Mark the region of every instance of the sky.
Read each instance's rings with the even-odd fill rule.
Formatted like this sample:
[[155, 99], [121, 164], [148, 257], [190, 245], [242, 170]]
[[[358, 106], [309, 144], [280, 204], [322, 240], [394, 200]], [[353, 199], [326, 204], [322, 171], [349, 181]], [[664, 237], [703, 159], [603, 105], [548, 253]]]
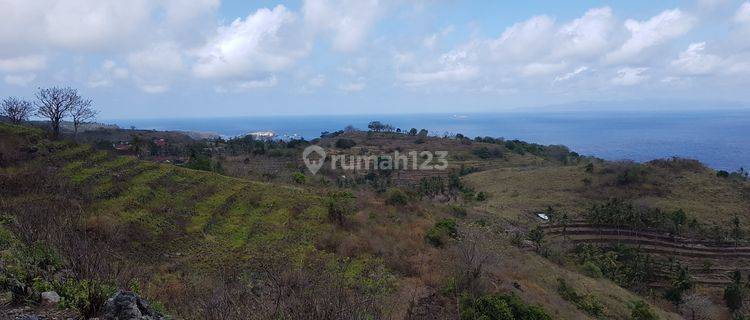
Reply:
[[658, 109], [750, 107], [750, 1], [712, 0], [676, 1], [577, 1], [321, 0], [284, 1], [214, 0], [0, 0], [0, 95], [32, 99], [38, 87], [71, 86], [93, 99], [101, 118], [164, 118], [307, 114], [460, 113], [517, 110], [539, 112], [560, 106], [582, 105], [603, 109]]

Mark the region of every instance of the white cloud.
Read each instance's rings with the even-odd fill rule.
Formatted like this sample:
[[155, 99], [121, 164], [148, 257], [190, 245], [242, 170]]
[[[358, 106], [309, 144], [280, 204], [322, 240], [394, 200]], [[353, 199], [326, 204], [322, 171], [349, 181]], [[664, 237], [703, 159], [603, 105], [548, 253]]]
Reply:
[[638, 84], [648, 79], [650, 77], [644, 74], [649, 68], [631, 68], [622, 68], [617, 71], [617, 75], [612, 79], [612, 83], [616, 85], [626, 86], [630, 86]]
[[422, 40], [422, 44], [427, 48], [429, 49], [433, 49], [437, 43], [439, 39], [446, 36], [452, 32], [454, 31], [455, 27], [451, 25], [441, 30], [440, 32], [434, 33], [426, 37]]
[[272, 76], [265, 79], [257, 80], [246, 81], [238, 83], [237, 87], [241, 89], [250, 89], [267, 88], [276, 86], [279, 82], [275, 76]]
[[46, 66], [46, 58], [41, 55], [29, 55], [27, 56], [23, 56], [4, 59], [0, 58], [0, 72], [5, 72], [10, 73], [19, 72], [38, 71], [44, 69]]
[[543, 76], [552, 74], [557, 73], [563, 70], [568, 64], [564, 62], [560, 62], [558, 63], [531, 63], [523, 66], [520, 70], [521, 75], [528, 77]]
[[311, 87], [322, 87], [325, 83], [326, 79], [324, 75], [320, 74], [317, 75], [309, 80], [307, 84]]
[[554, 82], [560, 82], [569, 80], [581, 74], [589, 69], [589, 68], [585, 66], [582, 66], [577, 68], [571, 72], [558, 76], [554, 79]]
[[129, 66], [135, 71], [142, 74], [153, 74], [155, 73], [162, 74], [166, 73], [173, 74], [182, 72], [185, 68], [182, 55], [183, 49], [179, 48], [175, 43], [168, 42], [166, 43], [158, 43], [149, 48], [129, 54], [127, 59]]
[[705, 75], [713, 73], [718, 68], [722, 62], [721, 58], [715, 55], [704, 53], [706, 45], [705, 41], [698, 43], [693, 43], [684, 51], [679, 54], [679, 57], [671, 62], [671, 66], [675, 68], [680, 73], [690, 75]]
[[608, 7], [589, 9], [583, 16], [561, 26], [557, 33], [559, 46], [554, 49], [554, 54], [561, 57], [570, 56], [578, 56], [587, 57], [596, 56], [600, 54], [610, 46], [611, 33], [614, 26], [614, 18], [611, 8]]
[[693, 28], [696, 22], [695, 18], [679, 9], [673, 9], [664, 11], [648, 20], [644, 21], [639, 21], [630, 19], [625, 22], [625, 27], [630, 33], [630, 38], [619, 48], [606, 56], [606, 60], [610, 62], [623, 62], [635, 60], [640, 57], [642, 52], [647, 49], [683, 35]]
[[553, 32], [554, 20], [547, 16], [535, 16], [527, 20], [513, 25], [507, 28], [498, 39], [491, 40], [488, 44], [493, 58], [497, 60], [533, 60], [548, 49]]
[[34, 74], [19, 74], [15, 75], [5, 75], [4, 80], [7, 84], [11, 85], [22, 86], [26, 86], [32, 82], [36, 79], [36, 75]]
[[188, 1], [180, 0], [162, 0], [166, 13], [166, 19], [169, 24], [176, 25], [183, 25], [191, 22], [195, 19], [200, 17], [206, 14], [206, 12], [211, 12], [219, 8], [220, 0], [192, 0]]
[[739, 8], [735, 14], [733, 19], [735, 23], [742, 24], [746, 24], [750, 25], [750, 1], [746, 2], [744, 2]]
[[475, 67], [471, 66], [453, 66], [442, 70], [423, 72], [413, 72], [401, 73], [397, 75], [397, 78], [408, 86], [420, 86], [438, 82], [457, 82], [470, 80], [476, 78], [480, 71]]
[[155, 84], [156, 85], [148, 84], [142, 84], [137, 86], [143, 91], [150, 94], [157, 94], [164, 93], [168, 91], [169, 91], [169, 86], [165, 85]]
[[335, 50], [348, 52], [357, 50], [375, 24], [377, 20], [382, 13], [381, 3], [377, 0], [361, 0], [357, 1], [335, 0], [305, 0], [302, 10], [304, 15], [305, 22], [316, 32], [323, 31], [332, 33], [332, 45]]
[[263, 79], [257, 79], [244, 81], [240, 81], [234, 82], [216, 87], [216, 91], [220, 93], [224, 93], [231, 92], [235, 93], [240, 92], [244, 92], [258, 89], [269, 88], [275, 87], [278, 83], [277, 77], [273, 75]]
[[436, 66], [408, 72], [398, 72], [397, 79], [406, 85], [411, 87], [422, 86], [438, 82], [459, 82], [471, 80], [475, 78], [479, 75], [479, 70], [474, 64], [474, 58], [471, 47], [464, 49], [457, 49], [441, 55]]
[[260, 74], [279, 71], [290, 67], [299, 59], [306, 55], [309, 50], [309, 45], [304, 41], [298, 38], [300, 30], [295, 24], [296, 20], [295, 14], [289, 11], [283, 6], [279, 5], [273, 9], [261, 8], [244, 19], [237, 19], [228, 26], [223, 26], [218, 29], [216, 34], [207, 44], [196, 51], [198, 62], [193, 68], [194, 74], [201, 78], [256, 78]]
[[100, 68], [91, 76], [87, 84], [90, 87], [96, 88], [97, 87], [107, 87], [112, 85], [115, 80], [125, 79], [129, 77], [129, 70], [125, 68], [118, 67], [117, 63], [111, 60], [105, 60], [102, 64]]
[[357, 81], [353, 82], [346, 83], [339, 86], [339, 89], [343, 91], [350, 92], [355, 92], [362, 91], [365, 87], [366, 85], [363, 79], [358, 79]]
[[176, 44], [171, 42], [157, 43], [150, 47], [140, 51], [129, 54], [127, 60], [130, 69], [137, 86], [148, 93], [161, 93], [169, 90], [170, 84], [183, 74], [186, 68], [183, 59], [182, 49]]
[[146, 0], [113, 1], [91, 0], [69, 0], [65, 1], [47, 1], [41, 22], [45, 27], [46, 41], [54, 45], [75, 50], [110, 50], [138, 40], [136, 36], [146, 29], [140, 29], [149, 24], [153, 7], [151, 2]]

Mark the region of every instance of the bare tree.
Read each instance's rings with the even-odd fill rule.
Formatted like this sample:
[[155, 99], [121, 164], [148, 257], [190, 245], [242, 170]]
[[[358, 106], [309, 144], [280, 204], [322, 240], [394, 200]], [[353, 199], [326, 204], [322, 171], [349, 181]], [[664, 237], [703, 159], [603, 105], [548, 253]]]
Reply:
[[37, 101], [37, 115], [46, 118], [50, 121], [50, 125], [53, 132], [53, 138], [57, 139], [60, 134], [60, 122], [76, 105], [80, 104], [82, 99], [78, 94], [77, 90], [67, 87], [65, 88], [53, 87], [51, 88], [44, 88], [39, 90], [36, 95]]
[[92, 108], [92, 101], [89, 99], [85, 100], [80, 100], [80, 102], [74, 105], [70, 112], [73, 121], [74, 131], [74, 136], [77, 136], [78, 130], [80, 125], [91, 120], [95, 118], [98, 112]]
[[33, 105], [28, 101], [16, 98], [17, 97], [10, 97], [4, 100], [0, 106], [0, 114], [8, 117], [11, 123], [17, 124], [26, 121], [29, 117], [34, 111]]

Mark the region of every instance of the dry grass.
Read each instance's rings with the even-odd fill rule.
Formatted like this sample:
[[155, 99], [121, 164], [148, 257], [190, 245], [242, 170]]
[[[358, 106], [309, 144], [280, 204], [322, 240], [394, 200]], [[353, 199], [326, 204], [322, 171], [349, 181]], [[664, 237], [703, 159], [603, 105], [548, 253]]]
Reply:
[[[646, 181], [639, 185], [616, 185], [614, 174], [601, 172], [587, 173], [583, 166], [552, 166], [528, 168], [502, 168], [475, 173], [465, 177], [465, 181], [477, 190], [487, 192], [491, 195], [486, 202], [478, 204], [477, 209], [503, 217], [519, 221], [528, 221], [533, 217], [528, 213], [542, 210], [549, 206], [575, 215], [585, 211], [592, 205], [613, 198], [619, 198], [640, 204], [669, 210], [684, 209], [688, 215], [704, 223], [726, 224], [732, 216], [737, 215], [744, 219], [750, 219], [747, 215], [750, 201], [742, 183], [717, 177], [712, 170], [698, 171], [675, 171], [648, 165]], [[590, 183], [585, 183], [583, 179], [588, 179]]]

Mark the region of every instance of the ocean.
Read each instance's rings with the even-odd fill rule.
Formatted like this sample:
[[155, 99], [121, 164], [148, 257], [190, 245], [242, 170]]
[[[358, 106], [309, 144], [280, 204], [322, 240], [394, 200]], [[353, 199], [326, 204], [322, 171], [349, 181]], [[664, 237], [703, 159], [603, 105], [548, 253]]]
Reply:
[[659, 158], [676, 156], [696, 159], [713, 168], [733, 171], [743, 167], [750, 168], [750, 110], [742, 111], [636, 112], [515, 112], [475, 114], [340, 115], [328, 116], [261, 116], [255, 117], [105, 120], [101, 122], [113, 123], [123, 128], [134, 126], [139, 129], [180, 130], [216, 133], [226, 137], [236, 136], [258, 131], [272, 131], [282, 137], [303, 137], [307, 139], [317, 138], [324, 131], [337, 131], [349, 125], [365, 130], [369, 122], [375, 120], [387, 123], [403, 130], [425, 128], [432, 134], [442, 135], [460, 133], [468, 137], [483, 136], [500, 137], [544, 144], [562, 144], [583, 155], [591, 155], [610, 160], [632, 160], [641, 162]]

